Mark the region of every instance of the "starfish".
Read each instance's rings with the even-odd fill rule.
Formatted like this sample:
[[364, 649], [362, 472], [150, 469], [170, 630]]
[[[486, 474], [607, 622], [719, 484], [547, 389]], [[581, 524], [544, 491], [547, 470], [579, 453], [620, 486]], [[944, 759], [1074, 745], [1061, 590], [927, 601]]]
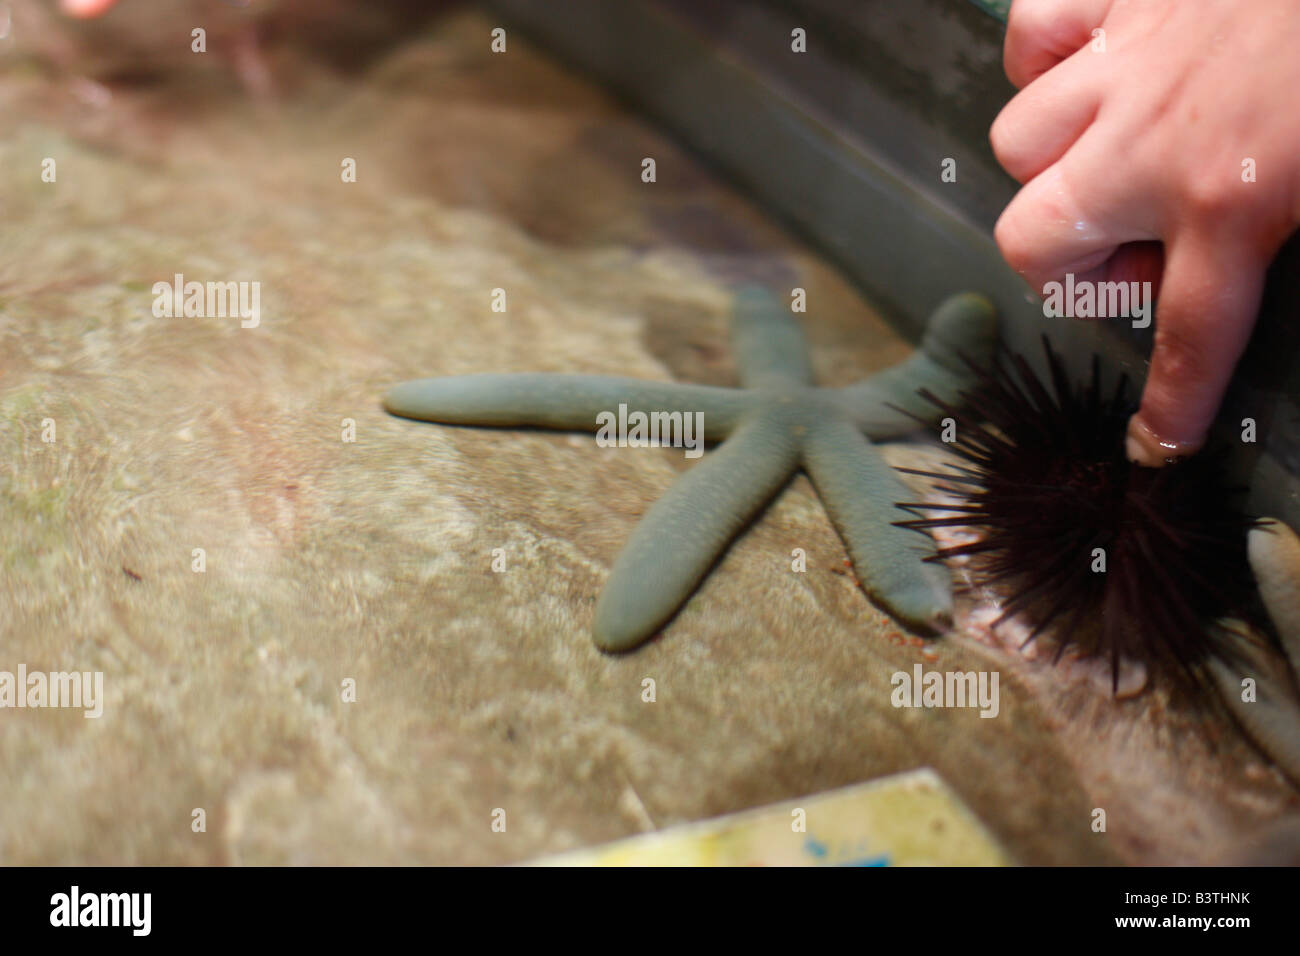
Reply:
[[614, 564], [594, 612], [593, 635], [599, 648], [625, 652], [654, 635], [687, 601], [730, 542], [801, 468], [808, 474], [846, 546], [859, 582], [868, 596], [906, 625], [930, 633], [951, 619], [952, 595], [947, 569], [922, 560], [935, 553], [932, 539], [894, 526], [896, 502], [906, 499], [907, 489], [870, 441], [900, 436], [942, 414], [917, 395], [921, 388], [952, 400], [973, 382], [972, 365], [984, 364], [996, 345], [996, 315], [989, 300], [971, 293], [949, 298], [931, 316], [920, 348], [907, 360], [846, 388], [816, 388], [801, 330], [791, 311], [764, 288], [746, 287], [736, 293], [731, 337], [742, 388], [733, 388], [588, 375], [538, 374], [484, 374], [424, 379], [397, 384], [384, 398], [385, 409], [398, 416], [447, 424], [596, 430], [599, 417], [622, 405], [649, 413], [702, 413], [705, 442], [723, 443], [683, 474], [647, 512]]
[[[1226, 622], [1239, 637], [1239, 661], [1232, 664], [1213, 659], [1208, 663], [1226, 704], [1246, 733], [1293, 781], [1300, 786], [1300, 684], [1296, 684], [1300, 669], [1300, 536], [1277, 519], [1265, 519], [1248, 534], [1248, 555], [1264, 605], [1280, 640], [1282, 655], [1271, 652], [1267, 643], [1235, 622]], [[1246, 677], [1255, 682], [1255, 694], [1244, 694]]]

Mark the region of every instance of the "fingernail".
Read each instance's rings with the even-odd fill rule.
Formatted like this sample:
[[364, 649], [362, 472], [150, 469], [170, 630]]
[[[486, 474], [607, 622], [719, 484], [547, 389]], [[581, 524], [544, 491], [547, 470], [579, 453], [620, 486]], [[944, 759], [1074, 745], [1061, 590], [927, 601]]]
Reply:
[[1200, 449], [1200, 443], [1186, 442], [1177, 442], [1161, 439], [1135, 414], [1129, 421], [1125, 445], [1127, 457], [1130, 461], [1148, 467], [1162, 467], [1184, 457], [1190, 456]]

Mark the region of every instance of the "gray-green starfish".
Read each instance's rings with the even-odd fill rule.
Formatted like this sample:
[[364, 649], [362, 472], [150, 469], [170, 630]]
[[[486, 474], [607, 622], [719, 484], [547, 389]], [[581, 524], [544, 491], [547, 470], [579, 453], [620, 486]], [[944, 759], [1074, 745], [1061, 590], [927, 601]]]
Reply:
[[861, 585], [869, 596], [908, 626], [933, 630], [950, 618], [952, 599], [947, 569], [921, 560], [935, 552], [931, 540], [895, 526], [895, 505], [908, 491], [869, 440], [899, 436], [938, 416], [934, 406], [916, 396], [922, 387], [951, 400], [973, 381], [963, 357], [978, 365], [989, 359], [996, 342], [996, 313], [987, 299], [972, 293], [951, 298], [932, 315], [921, 346], [912, 358], [850, 387], [815, 388], [802, 334], [792, 313], [764, 289], [749, 287], [737, 293], [732, 334], [742, 389], [588, 375], [492, 374], [425, 379], [396, 385], [383, 400], [388, 411], [399, 416], [449, 424], [597, 430], [597, 417], [622, 405], [648, 413], [703, 413], [704, 440], [724, 443], [681, 476], [643, 518], [616, 561], [595, 609], [594, 639], [602, 649], [629, 650], [653, 635], [687, 600], [732, 539], [801, 468], [808, 473], [846, 545]]
[[[1295, 783], [1300, 784], [1300, 690], [1294, 678], [1300, 671], [1300, 538], [1283, 523], [1270, 519], [1249, 532], [1248, 555], [1263, 601], [1280, 639], [1283, 656], [1271, 653], [1266, 642], [1243, 635], [1239, 643], [1241, 661], [1231, 665], [1214, 659], [1209, 664], [1224, 700], [1247, 733]], [[1248, 677], [1254, 686], [1250, 692], [1242, 682]], [[1236, 630], [1235, 622], [1227, 629]]]

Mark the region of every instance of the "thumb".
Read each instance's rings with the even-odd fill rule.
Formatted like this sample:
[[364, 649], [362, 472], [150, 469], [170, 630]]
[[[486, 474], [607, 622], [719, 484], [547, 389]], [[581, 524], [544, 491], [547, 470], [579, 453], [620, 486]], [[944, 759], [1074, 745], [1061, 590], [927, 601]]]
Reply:
[[1140, 408], [1128, 424], [1127, 450], [1130, 459], [1146, 466], [1160, 466], [1170, 459], [1199, 451], [1226, 391], [1233, 372], [1253, 330], [1270, 256], [1254, 241], [1212, 236], [1208, 228], [1181, 234], [1169, 244], [1158, 307], [1153, 353]]

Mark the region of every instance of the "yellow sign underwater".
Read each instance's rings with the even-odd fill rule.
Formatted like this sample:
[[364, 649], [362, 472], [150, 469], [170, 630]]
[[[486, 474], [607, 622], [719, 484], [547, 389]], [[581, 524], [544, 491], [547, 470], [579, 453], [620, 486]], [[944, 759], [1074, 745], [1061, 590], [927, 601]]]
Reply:
[[536, 861], [534, 865], [553, 866], [1002, 866], [1012, 862], [975, 816], [934, 771], [926, 768], [784, 803], [681, 826]]

